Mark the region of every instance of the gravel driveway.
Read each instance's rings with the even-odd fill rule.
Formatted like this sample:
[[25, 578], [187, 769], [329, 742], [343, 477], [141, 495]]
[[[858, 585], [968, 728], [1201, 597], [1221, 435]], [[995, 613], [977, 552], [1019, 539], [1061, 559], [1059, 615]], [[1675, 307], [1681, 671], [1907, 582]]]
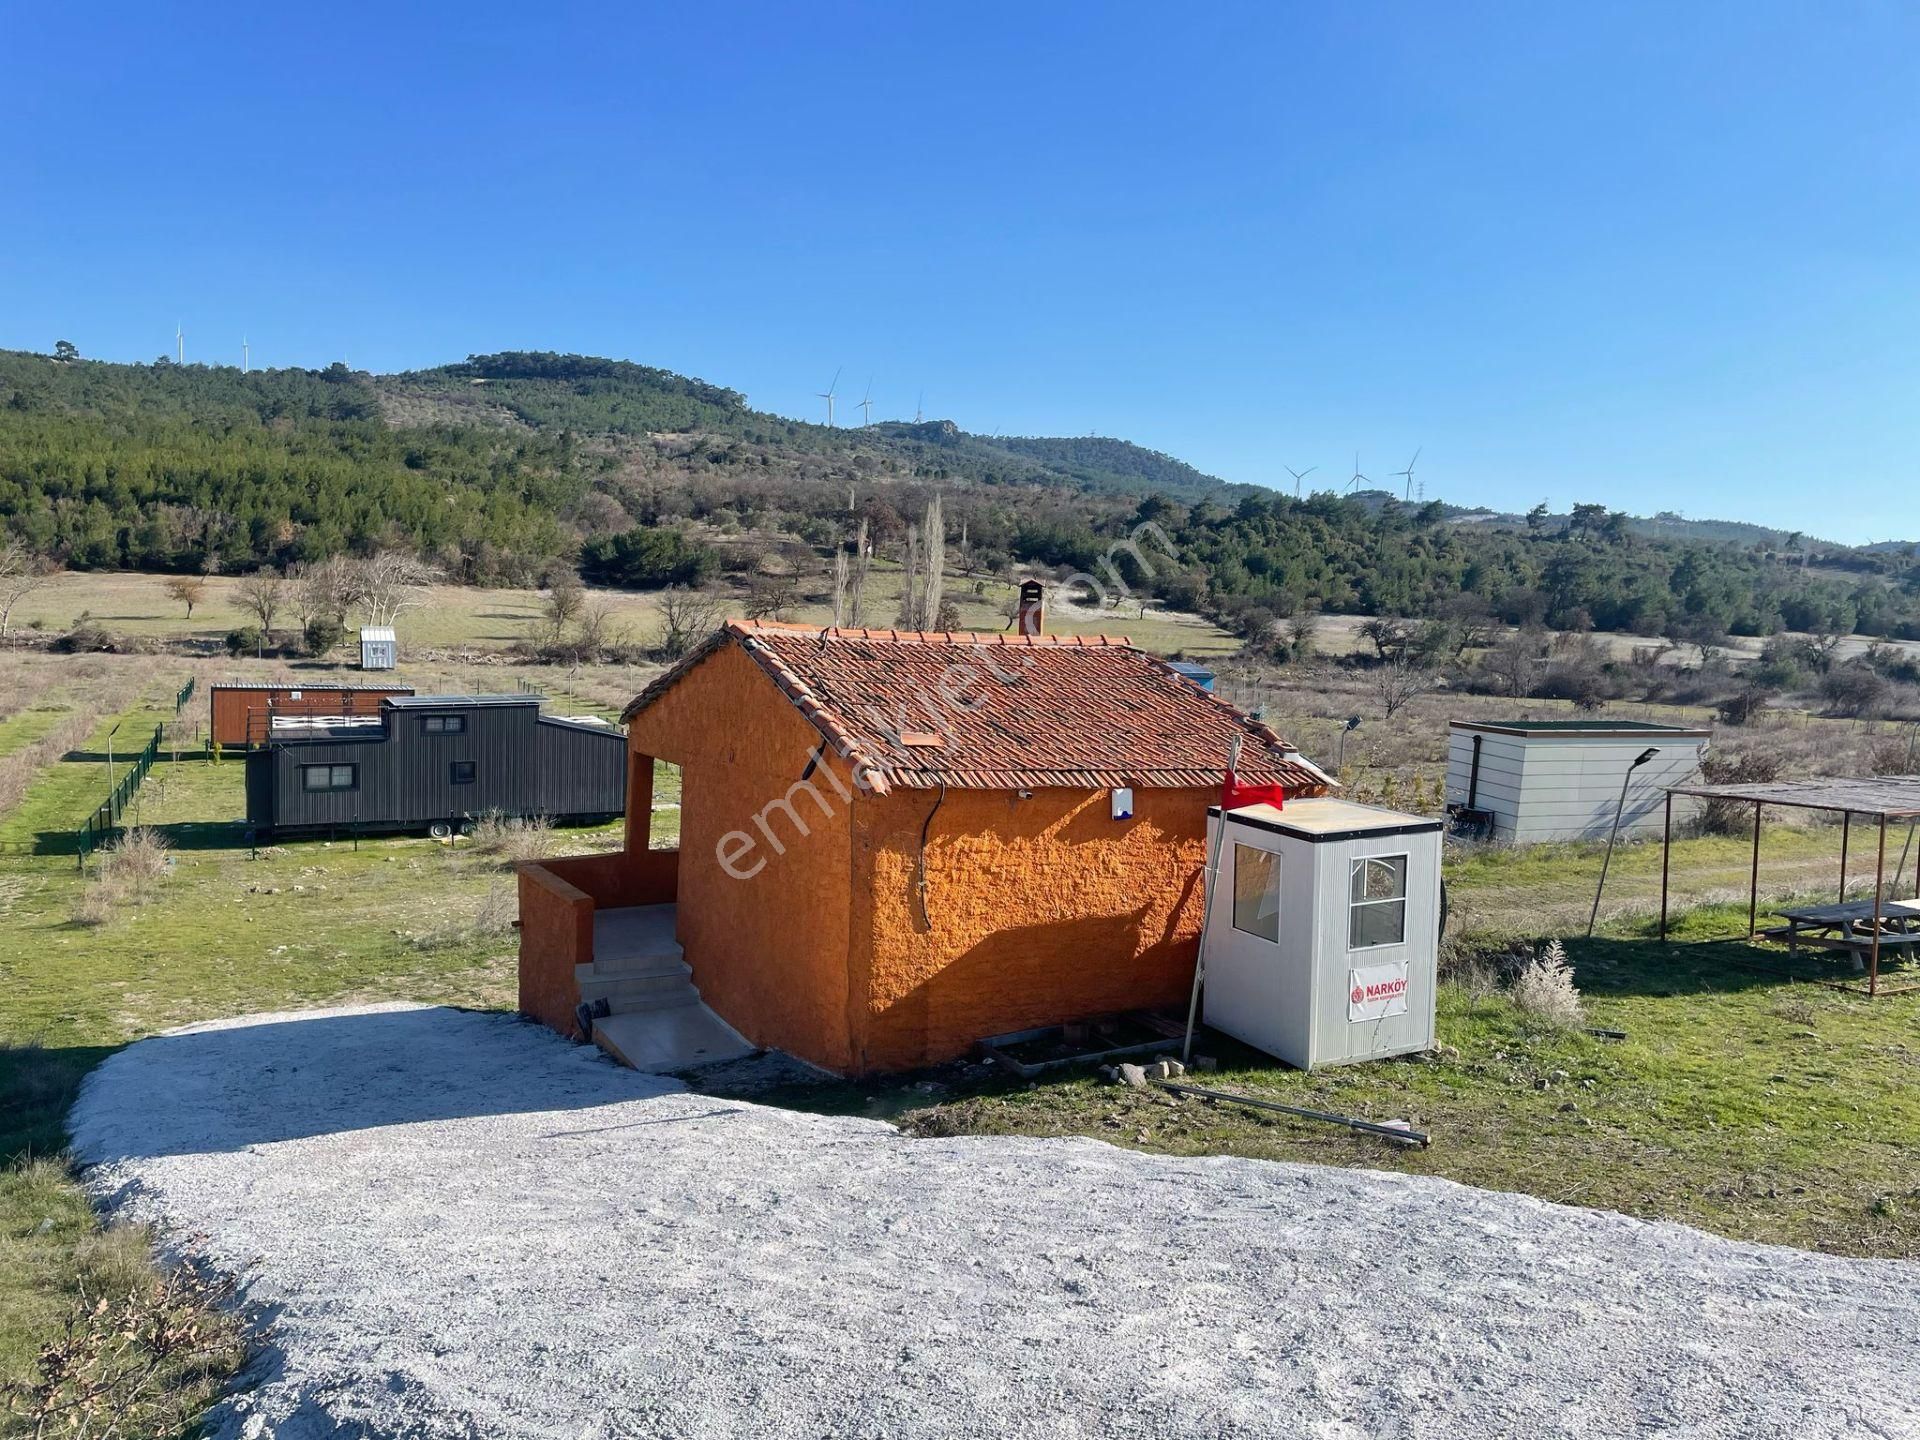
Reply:
[[1354, 1436], [1920, 1436], [1920, 1265], [1835, 1259], [1414, 1177], [1242, 1160], [1151, 1157], [1084, 1140], [906, 1140], [881, 1123], [811, 1116], [684, 1092], [511, 1018], [430, 1008], [382, 1007], [251, 1018], [158, 1036], [112, 1057], [90, 1078], [72, 1121], [97, 1197], [127, 1214], [202, 1235], [219, 1263], [259, 1262], [251, 1296], [276, 1311], [276, 1338], [250, 1388], [216, 1415], [216, 1436], [599, 1437], [624, 1436]]

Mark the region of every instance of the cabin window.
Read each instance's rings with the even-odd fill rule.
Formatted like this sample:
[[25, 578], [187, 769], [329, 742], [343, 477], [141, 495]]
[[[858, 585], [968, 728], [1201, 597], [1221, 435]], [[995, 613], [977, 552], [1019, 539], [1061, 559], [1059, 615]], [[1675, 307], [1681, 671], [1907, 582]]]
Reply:
[[1408, 855], [1358, 857], [1350, 863], [1349, 947], [1354, 950], [1405, 943]]
[[423, 718], [423, 731], [428, 734], [448, 734], [463, 733], [466, 729], [466, 717], [462, 715], [428, 715]]
[[300, 766], [302, 790], [309, 792], [344, 791], [357, 789], [357, 764], [322, 764]]
[[1233, 864], [1232, 923], [1234, 928], [1272, 942], [1278, 942], [1280, 857], [1275, 853], [1235, 842]]
[[474, 783], [476, 779], [476, 763], [472, 761], [453, 761], [450, 766], [450, 782], [457, 785]]

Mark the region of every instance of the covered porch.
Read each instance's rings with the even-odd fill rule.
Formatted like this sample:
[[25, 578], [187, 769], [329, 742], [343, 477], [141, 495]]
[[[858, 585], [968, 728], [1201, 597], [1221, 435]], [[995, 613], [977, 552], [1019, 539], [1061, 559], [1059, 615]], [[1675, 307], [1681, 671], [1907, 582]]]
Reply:
[[638, 753], [629, 759], [626, 844], [619, 852], [525, 863], [518, 867], [520, 951], [519, 1010], [564, 1034], [578, 1034], [636, 1069], [668, 1070], [735, 1057], [753, 1049], [702, 1003], [677, 934], [678, 825], [656, 825], [656, 794], [664, 777], [678, 801], [677, 773]]

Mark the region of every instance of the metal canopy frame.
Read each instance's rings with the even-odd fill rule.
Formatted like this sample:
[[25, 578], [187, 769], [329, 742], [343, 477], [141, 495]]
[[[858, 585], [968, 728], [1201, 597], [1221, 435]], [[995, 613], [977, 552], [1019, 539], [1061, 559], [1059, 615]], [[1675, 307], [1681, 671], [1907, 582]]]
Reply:
[[[1842, 813], [1843, 830], [1837, 899], [1845, 901], [1852, 818], [1857, 815], [1875, 822], [1877, 830], [1875, 879], [1866, 987], [1838, 980], [1819, 982], [1871, 997], [1920, 991], [1920, 980], [1893, 986], [1880, 984], [1881, 939], [1885, 905], [1889, 899], [1886, 869], [1887, 830], [1890, 822], [1920, 823], [1920, 774], [1849, 779], [1819, 779], [1766, 784], [1686, 785], [1670, 787], [1665, 795], [1659, 937], [1665, 943], [1668, 933], [1673, 800], [1675, 796], [1753, 804], [1748, 941], [1757, 938], [1757, 895], [1763, 813], [1767, 805]], [[1915, 893], [1920, 897], [1920, 856], [1916, 856]]]

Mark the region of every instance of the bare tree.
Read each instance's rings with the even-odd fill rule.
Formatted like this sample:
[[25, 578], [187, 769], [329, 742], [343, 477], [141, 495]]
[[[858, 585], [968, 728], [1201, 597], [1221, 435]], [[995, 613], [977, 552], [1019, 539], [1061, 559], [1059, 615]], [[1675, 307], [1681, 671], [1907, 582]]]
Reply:
[[572, 571], [563, 571], [551, 584], [543, 602], [542, 614], [553, 641], [557, 643], [570, 623], [581, 614], [585, 606], [585, 591], [577, 576]]
[[869, 522], [864, 516], [858, 524], [852, 566], [848, 608], [848, 625], [858, 628], [863, 624], [864, 594], [866, 582], [871, 568], [871, 550]]
[[1313, 656], [1319, 624], [1319, 614], [1311, 609], [1301, 609], [1285, 621], [1285, 630], [1290, 658], [1297, 662], [1305, 661]]
[[715, 592], [684, 587], [673, 587], [659, 593], [659, 602], [663, 623], [663, 634], [660, 646], [662, 657], [670, 661], [680, 659], [700, 639], [718, 627], [725, 614], [725, 599]]
[[57, 567], [32, 553], [21, 541], [10, 539], [0, 545], [0, 640], [10, 635], [11, 616], [18, 602], [43, 586], [57, 573]]
[[287, 603], [287, 582], [283, 576], [270, 568], [264, 567], [243, 577], [234, 587], [234, 600], [243, 610], [257, 620], [264, 640], [268, 643], [273, 641], [274, 622]]
[[596, 660], [607, 650], [624, 645], [626, 636], [613, 608], [603, 600], [582, 605], [579, 615], [577, 649], [581, 658], [590, 662]]
[[341, 556], [332, 556], [320, 561], [290, 566], [286, 572], [291, 585], [291, 605], [303, 631], [317, 621], [344, 623], [345, 614], [354, 602], [356, 579], [354, 563]]
[[900, 609], [896, 623], [904, 630], [917, 631], [927, 628], [921, 610], [923, 598], [920, 587], [920, 535], [918, 526], [909, 523], [906, 534]]
[[923, 525], [925, 578], [921, 610], [921, 628], [938, 628], [940, 624], [945, 548], [944, 522], [940, 497], [936, 494], [928, 502]]
[[438, 578], [438, 572], [417, 556], [406, 551], [391, 550], [378, 552], [358, 562], [354, 567], [353, 602], [360, 607], [368, 625], [392, 625], [401, 614], [426, 602], [425, 587]]
[[181, 575], [169, 578], [165, 586], [166, 594], [185, 607], [186, 617], [191, 619], [194, 608], [204, 597], [207, 586], [204, 578], [193, 575]]
[[1383, 709], [1385, 718], [1392, 719], [1397, 712], [1413, 700], [1434, 690], [1441, 681], [1438, 672], [1418, 665], [1403, 657], [1388, 661], [1374, 668], [1370, 673], [1372, 688]]
[[1538, 679], [1546, 648], [1543, 632], [1529, 627], [1514, 631], [1503, 637], [1485, 652], [1482, 663], [1498, 680], [1504, 693], [1513, 698], [1523, 698], [1530, 694]]
[[843, 547], [836, 546], [833, 565], [832, 624], [837, 629], [845, 624], [849, 572], [847, 554]]

